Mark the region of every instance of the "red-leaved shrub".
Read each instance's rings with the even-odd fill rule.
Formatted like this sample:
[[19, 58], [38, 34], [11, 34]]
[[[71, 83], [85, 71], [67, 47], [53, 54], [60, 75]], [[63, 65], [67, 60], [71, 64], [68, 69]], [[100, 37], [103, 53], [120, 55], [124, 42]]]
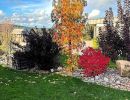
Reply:
[[108, 63], [109, 65], [110, 59], [110, 58], [102, 54], [101, 50], [96, 50], [92, 48], [88, 47], [90, 48], [87, 48], [87, 49], [83, 51], [83, 55], [80, 56], [78, 62], [79, 66], [81, 66], [84, 70], [84, 74], [88, 76], [95, 76], [100, 74], [106, 71], [107, 67]]

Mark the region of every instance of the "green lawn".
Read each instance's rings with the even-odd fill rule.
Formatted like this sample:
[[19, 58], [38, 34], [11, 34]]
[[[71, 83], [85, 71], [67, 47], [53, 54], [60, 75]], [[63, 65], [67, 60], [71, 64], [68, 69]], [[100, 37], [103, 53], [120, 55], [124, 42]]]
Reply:
[[85, 83], [78, 79], [70, 77], [64, 77], [59, 75], [53, 74], [39, 75], [41, 74], [33, 74], [25, 72], [17, 71], [1, 67], [0, 68], [0, 100], [130, 100], [130, 92], [121, 91], [113, 89], [102, 87], [104, 86], [97, 86], [99, 85]]

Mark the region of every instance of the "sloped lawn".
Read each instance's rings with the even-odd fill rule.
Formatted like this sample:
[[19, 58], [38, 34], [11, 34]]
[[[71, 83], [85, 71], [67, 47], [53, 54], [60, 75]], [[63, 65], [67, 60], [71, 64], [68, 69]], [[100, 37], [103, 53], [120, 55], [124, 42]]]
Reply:
[[130, 100], [130, 92], [121, 91], [103, 87], [104, 86], [97, 86], [99, 85], [85, 83], [78, 79], [70, 77], [65, 77], [58, 75], [52, 74], [48, 74], [44, 75], [34, 74], [18, 71], [13, 70], [6, 68], [0, 67], [0, 100]]

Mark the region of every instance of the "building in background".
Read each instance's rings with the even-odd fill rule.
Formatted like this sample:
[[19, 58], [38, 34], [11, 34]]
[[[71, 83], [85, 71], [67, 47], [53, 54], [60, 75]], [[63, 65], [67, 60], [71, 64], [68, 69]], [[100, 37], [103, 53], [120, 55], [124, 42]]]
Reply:
[[12, 32], [11, 31], [12, 36], [12, 40], [11, 41], [15, 43], [17, 43], [22, 46], [25, 46], [26, 45], [25, 36], [25, 29], [23, 28], [14, 28]]
[[[104, 25], [103, 20], [104, 22], [104, 18], [100, 18], [98, 19], [89, 19], [87, 23], [89, 25], [93, 25], [94, 28], [93, 33], [94, 36], [92, 37], [97, 37], [99, 34], [99, 29], [100, 27], [103, 31], [104, 27]], [[114, 26], [115, 26], [118, 20], [117, 17], [114, 17]]]

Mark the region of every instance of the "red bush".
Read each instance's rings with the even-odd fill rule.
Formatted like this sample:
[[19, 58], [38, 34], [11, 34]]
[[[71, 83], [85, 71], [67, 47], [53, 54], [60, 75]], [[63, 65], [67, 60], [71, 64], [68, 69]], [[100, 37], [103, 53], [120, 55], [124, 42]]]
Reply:
[[83, 55], [79, 57], [78, 63], [80, 67], [81, 66], [84, 70], [84, 74], [88, 76], [95, 76], [102, 73], [106, 71], [107, 67], [108, 63], [109, 65], [110, 59], [111, 58], [107, 57], [101, 53], [101, 50], [94, 50], [94, 49], [89, 47], [88, 49], [87, 47], [87, 49], [83, 51]]

